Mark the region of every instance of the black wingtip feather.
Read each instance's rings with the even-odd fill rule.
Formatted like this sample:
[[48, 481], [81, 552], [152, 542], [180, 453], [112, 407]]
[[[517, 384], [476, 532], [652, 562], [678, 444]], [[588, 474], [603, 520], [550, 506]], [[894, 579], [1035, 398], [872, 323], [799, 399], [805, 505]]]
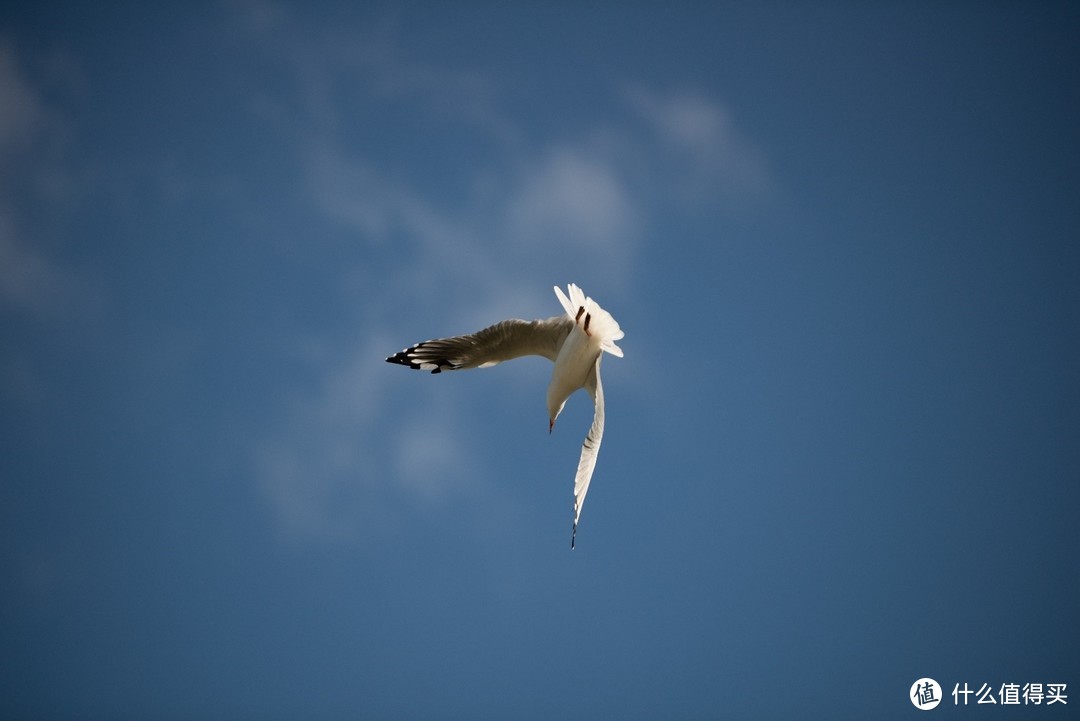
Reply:
[[386, 362], [406, 366], [415, 370], [426, 370], [425, 366], [432, 365], [436, 366], [430, 372], [434, 374], [440, 373], [445, 370], [455, 370], [458, 366], [447, 359], [443, 358], [433, 357], [429, 359], [419, 360], [415, 357], [417, 350], [425, 344], [421, 344], [406, 349], [386, 358]]
[[419, 365], [414, 362], [408, 355], [409, 350], [404, 350], [386, 358], [386, 362], [408, 366], [415, 369], [419, 369]]

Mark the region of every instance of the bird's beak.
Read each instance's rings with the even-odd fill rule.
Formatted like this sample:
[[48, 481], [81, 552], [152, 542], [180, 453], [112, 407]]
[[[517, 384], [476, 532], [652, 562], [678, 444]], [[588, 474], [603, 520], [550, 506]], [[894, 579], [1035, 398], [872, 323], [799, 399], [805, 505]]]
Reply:
[[549, 434], [551, 434], [555, 421], [554, 417], [553, 418], [549, 420]]

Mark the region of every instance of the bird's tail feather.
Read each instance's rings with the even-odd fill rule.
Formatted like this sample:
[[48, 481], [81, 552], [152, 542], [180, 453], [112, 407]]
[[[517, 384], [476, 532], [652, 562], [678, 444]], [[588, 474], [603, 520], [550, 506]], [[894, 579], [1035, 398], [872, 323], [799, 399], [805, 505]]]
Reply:
[[623, 357], [623, 350], [614, 342], [624, 337], [624, 333], [612, 315], [584, 293], [575, 283], [568, 284], [569, 298], [558, 285], [554, 287], [555, 293], [568, 316], [591, 335], [599, 340], [601, 349], [618, 357]]

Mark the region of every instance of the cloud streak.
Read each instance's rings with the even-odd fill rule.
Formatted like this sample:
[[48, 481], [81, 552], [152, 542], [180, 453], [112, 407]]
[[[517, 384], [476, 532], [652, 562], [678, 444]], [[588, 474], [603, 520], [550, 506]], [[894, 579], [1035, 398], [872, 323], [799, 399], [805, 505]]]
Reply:
[[546, 248], [553, 242], [559, 249], [571, 244], [612, 256], [628, 251], [627, 245], [640, 231], [641, 219], [616, 169], [602, 159], [572, 147], [558, 147], [551, 150], [521, 178], [521, 189], [509, 199], [507, 204], [508, 234], [517, 242]]
[[40, 92], [28, 78], [11, 43], [0, 37], [0, 303], [38, 317], [46, 317], [71, 312], [83, 312], [100, 304], [97, 294], [75, 270], [41, 250], [43, 239], [28, 231], [27, 212], [34, 206], [46, 207], [51, 220], [62, 216], [71, 185], [63, 151], [66, 133], [58, 117], [43, 100]]
[[662, 150], [655, 155], [660, 176], [673, 180], [673, 186], [687, 199], [694, 201], [717, 196], [738, 199], [762, 196], [768, 192], [770, 185], [769, 174], [763, 153], [739, 131], [729, 110], [719, 103], [703, 94], [686, 91], [665, 93], [658, 93], [636, 85], [626, 85], [622, 91], [623, 98], [650, 130]]
[[5, 154], [25, 147], [30, 141], [43, 115], [43, 109], [37, 94], [30, 86], [17, 63], [14, 50], [7, 41], [0, 38], [0, 154]]

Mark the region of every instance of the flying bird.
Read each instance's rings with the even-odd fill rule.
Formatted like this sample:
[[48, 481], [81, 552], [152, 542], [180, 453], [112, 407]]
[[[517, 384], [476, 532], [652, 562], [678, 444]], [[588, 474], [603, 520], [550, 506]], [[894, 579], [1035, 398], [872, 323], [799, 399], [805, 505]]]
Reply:
[[554, 291], [566, 313], [543, 320], [526, 321], [515, 319], [505, 320], [472, 334], [424, 341], [385, 359], [389, 362], [435, 373], [443, 371], [490, 367], [504, 361], [528, 355], [540, 355], [554, 362], [553, 374], [547, 390], [550, 433], [569, 396], [584, 387], [594, 401], [594, 418], [583, 444], [575, 479], [571, 549], [575, 546], [577, 525], [593, 473], [604, 430], [604, 399], [600, 373], [601, 361], [604, 351], [621, 358], [624, 352], [614, 343], [625, 336], [618, 322], [575, 284], [568, 284], [569, 297], [556, 285]]

